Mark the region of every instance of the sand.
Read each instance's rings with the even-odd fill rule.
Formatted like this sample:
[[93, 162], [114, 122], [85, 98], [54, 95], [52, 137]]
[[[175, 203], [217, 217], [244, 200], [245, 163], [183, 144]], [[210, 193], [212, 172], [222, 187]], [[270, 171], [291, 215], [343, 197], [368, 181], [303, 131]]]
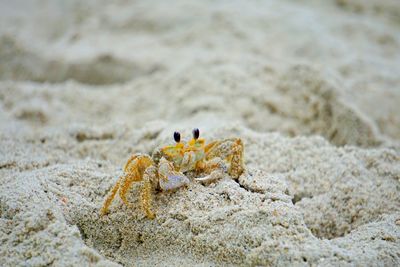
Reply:
[[[400, 5], [397, 0], [369, 1], [183, 1], [53, 1], [0, 1], [0, 266], [310, 266], [400, 266]], [[192, 181], [188, 187], [172, 192], [154, 192], [153, 203], [156, 219], [148, 220], [139, 205], [139, 186], [134, 186], [128, 195], [133, 207], [126, 207], [117, 196], [108, 215], [100, 217], [99, 210], [105, 197], [122, 172], [122, 166], [132, 153], [151, 153], [155, 148], [173, 143], [172, 132], [178, 130], [187, 141], [194, 127], [200, 128], [201, 134], [208, 141], [240, 136], [245, 145], [245, 172], [236, 180], [226, 175], [218, 181], [205, 185]]]

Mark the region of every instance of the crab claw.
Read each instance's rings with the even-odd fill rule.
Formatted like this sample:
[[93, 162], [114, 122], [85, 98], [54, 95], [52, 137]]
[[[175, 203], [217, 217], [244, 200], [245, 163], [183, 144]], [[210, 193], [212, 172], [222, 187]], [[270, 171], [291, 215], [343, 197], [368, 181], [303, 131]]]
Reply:
[[180, 173], [176, 172], [174, 172], [167, 176], [167, 180], [165, 181], [164, 179], [160, 179], [159, 183], [162, 190], [173, 190], [189, 184], [189, 179], [184, 175]]
[[159, 168], [159, 173], [160, 175], [159, 184], [162, 190], [173, 190], [186, 185], [189, 184], [190, 180], [181, 172], [175, 171], [174, 168], [173, 164], [164, 158], [161, 158]]

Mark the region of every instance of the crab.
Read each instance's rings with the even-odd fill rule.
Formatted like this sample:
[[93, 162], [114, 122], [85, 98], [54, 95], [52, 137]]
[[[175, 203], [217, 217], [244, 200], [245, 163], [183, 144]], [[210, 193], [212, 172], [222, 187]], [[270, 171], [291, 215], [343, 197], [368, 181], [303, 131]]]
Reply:
[[199, 137], [200, 133], [197, 128], [192, 131], [194, 137], [187, 143], [181, 141], [181, 136], [179, 132], [174, 132], [173, 136], [176, 143], [173, 145], [168, 145], [155, 150], [152, 156], [144, 154], [135, 154], [130, 157], [123, 168], [124, 174], [118, 178], [116, 183], [107, 196], [100, 211], [101, 215], [107, 215], [110, 205], [118, 192], [123, 203], [129, 207], [132, 207], [127, 198], [127, 194], [129, 190], [135, 182], [142, 182], [140, 200], [142, 208], [148, 219], [155, 219], [155, 214], [152, 210], [151, 199], [152, 192], [156, 190], [167, 191], [175, 190], [188, 185], [191, 180], [188, 176], [192, 175], [199, 178], [193, 178], [193, 180], [203, 183], [214, 181], [222, 177], [227, 172], [233, 179], [237, 179], [244, 171], [243, 159], [244, 147], [242, 140], [239, 138], [232, 138], [219, 141], [214, 141], [206, 144], [205, 139]]

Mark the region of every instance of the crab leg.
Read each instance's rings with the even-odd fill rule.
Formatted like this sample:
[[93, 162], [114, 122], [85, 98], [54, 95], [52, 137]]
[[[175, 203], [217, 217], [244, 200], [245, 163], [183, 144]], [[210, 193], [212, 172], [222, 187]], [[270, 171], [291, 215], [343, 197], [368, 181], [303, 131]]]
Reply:
[[142, 179], [141, 175], [140, 174], [137, 169], [133, 169], [135, 170], [131, 170], [131, 172], [123, 177], [123, 181], [121, 183], [122, 185], [120, 186], [119, 195], [121, 199], [124, 203], [126, 205], [129, 207], [131, 207], [130, 203], [128, 202], [126, 194], [131, 187], [133, 182], [141, 181]]
[[141, 194], [141, 203], [143, 211], [147, 214], [146, 215], [149, 219], [153, 219], [155, 218], [155, 214], [151, 211], [151, 203], [152, 201], [151, 196], [152, 188], [151, 177], [150, 175], [146, 170], [143, 176], [143, 180], [144, 182]]
[[235, 139], [234, 145], [232, 147], [232, 152], [233, 152], [231, 160], [231, 165], [229, 171], [228, 171], [231, 176], [235, 178], [239, 178], [239, 176], [243, 173], [244, 169], [243, 164], [243, 155], [244, 147], [243, 142], [239, 139]]
[[206, 173], [210, 173], [207, 176], [199, 178], [195, 178], [195, 180], [200, 182], [203, 183], [208, 183], [222, 178], [227, 168], [224, 161], [221, 158], [217, 157], [205, 162], [204, 165], [205, 165], [204, 170]]
[[[108, 213], [109, 207], [114, 199], [116, 194], [120, 188], [121, 184], [121, 181], [125, 179], [126, 181], [126, 174], [123, 174], [125, 175], [119, 177], [116, 183], [112, 189], [104, 202], [104, 203], [100, 211], [101, 215], [104, 215]], [[124, 166], [124, 172], [127, 172], [129, 167], [133, 160], [134, 160], [140, 155], [132, 155], [128, 160]]]
[[104, 215], [108, 213], [108, 211], [109, 207], [117, 192], [120, 187], [120, 181], [122, 177], [119, 177], [116, 183], [112, 189], [104, 202], [104, 203], [100, 211], [101, 215]]
[[133, 182], [137, 182], [143, 180], [143, 174], [147, 168], [154, 164], [152, 160], [149, 156], [141, 155], [133, 155], [127, 162], [124, 167], [125, 174], [118, 179], [115, 185], [110, 192], [103, 205], [100, 212], [103, 215], [107, 213], [110, 205], [111, 205], [112, 201], [115, 197], [116, 193], [118, 192], [121, 199], [127, 206], [131, 206], [128, 201], [126, 195], [131, 187]]
[[227, 161], [230, 165], [228, 172], [230, 176], [234, 178], [238, 178], [244, 170], [243, 165], [243, 153], [244, 147], [241, 139], [237, 138], [233, 138], [231, 139], [227, 139], [223, 141], [219, 142], [214, 142], [207, 145], [205, 149], [206, 155], [206, 160], [212, 159], [218, 157], [222, 159]]

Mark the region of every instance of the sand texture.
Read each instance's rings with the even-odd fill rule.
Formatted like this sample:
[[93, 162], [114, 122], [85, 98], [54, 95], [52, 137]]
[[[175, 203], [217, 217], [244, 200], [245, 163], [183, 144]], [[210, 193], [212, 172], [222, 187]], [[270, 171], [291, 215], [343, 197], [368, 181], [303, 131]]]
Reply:
[[[0, 266], [389, 266], [400, 266], [400, 4], [397, 0], [275, 1], [31, 1], [0, 1]], [[194, 181], [175, 192], [153, 192], [153, 208], [157, 215], [154, 220], [147, 219], [140, 207], [140, 185], [135, 185], [127, 196], [133, 207], [126, 207], [117, 195], [107, 216], [99, 216], [99, 210], [107, 194], [122, 173], [124, 163], [132, 153], [151, 153], [158, 147], [173, 143], [172, 134], [177, 129], [187, 141], [194, 127], [198, 127], [206, 141], [240, 136], [245, 146], [245, 171], [237, 180], [226, 175], [215, 183], [203, 184]]]

